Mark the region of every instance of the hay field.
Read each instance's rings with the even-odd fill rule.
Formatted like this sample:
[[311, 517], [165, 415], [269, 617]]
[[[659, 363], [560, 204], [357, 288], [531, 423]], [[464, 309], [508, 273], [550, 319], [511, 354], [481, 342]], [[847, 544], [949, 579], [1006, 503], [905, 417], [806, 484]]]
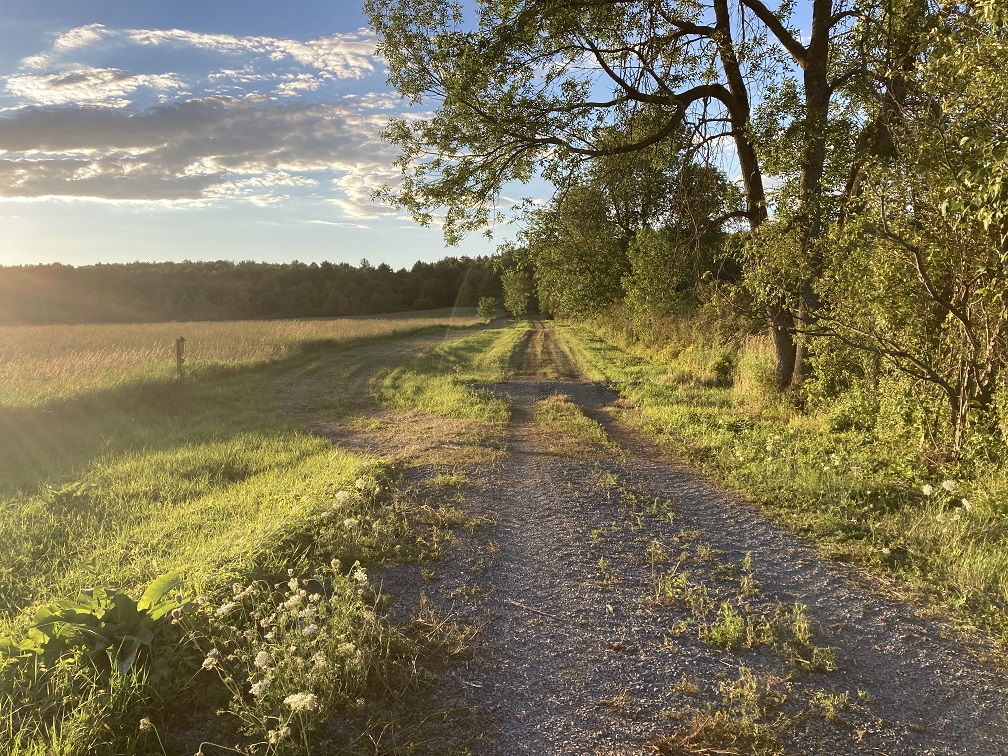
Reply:
[[155, 383], [173, 380], [176, 376], [175, 343], [180, 335], [186, 339], [186, 368], [190, 375], [199, 375], [217, 369], [281, 361], [307, 349], [376, 338], [439, 326], [467, 326], [477, 322], [471, 309], [458, 312], [441, 310], [370, 318], [358, 318], [130, 324], [98, 324], [0, 327], [0, 407], [31, 407], [135, 383]]

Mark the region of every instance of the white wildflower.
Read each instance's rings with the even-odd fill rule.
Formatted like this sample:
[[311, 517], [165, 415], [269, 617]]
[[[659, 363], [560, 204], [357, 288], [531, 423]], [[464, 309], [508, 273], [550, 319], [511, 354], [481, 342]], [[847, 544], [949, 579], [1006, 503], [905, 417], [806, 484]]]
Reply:
[[942, 523], [944, 523], [947, 519], [944, 513], [939, 513], [935, 518], [937, 522]]
[[309, 602], [314, 603], [316, 603], [322, 598], [320, 594], [316, 593], [312, 594], [309, 598]]
[[355, 486], [358, 491], [364, 491], [368, 485], [368, 481], [363, 477], [356, 479]]
[[934, 491], [933, 487], [929, 484], [926, 484], [922, 486], [921, 490], [924, 496], [931, 496]]
[[252, 684], [250, 688], [250, 694], [254, 697], [258, 697], [262, 695], [267, 687], [269, 681], [264, 679], [258, 682]]
[[348, 518], [343, 521], [343, 524], [346, 528], [351, 529], [355, 527], [359, 524], [359, 520], [356, 518]]
[[208, 670], [215, 668], [219, 662], [219, 651], [215, 648], [209, 651], [201, 667]]
[[321, 650], [313, 656], [311, 660], [313, 664], [316, 668], [323, 668], [327, 666], [327, 660], [325, 655]]
[[142, 732], [146, 732], [155, 728], [149, 718], [143, 717], [139, 722], [139, 730]]
[[368, 582], [366, 571], [358, 562], [355, 562], [352, 569], [352, 576], [355, 581], [362, 585]]
[[297, 693], [289, 695], [285, 698], [283, 703], [287, 706], [294, 712], [312, 711], [316, 710], [318, 702], [316, 695], [309, 693]]
[[288, 599], [288, 600], [284, 602], [284, 606], [288, 609], [293, 609], [300, 605], [303, 600], [302, 596], [298, 594], [295, 594]]
[[216, 611], [217, 616], [225, 616], [234, 610], [237, 606], [236, 602], [231, 601], [226, 603], [219, 607]]
[[297, 578], [292, 578], [288, 583], [289, 590], [293, 592], [297, 592], [300, 586]]
[[271, 631], [265, 634], [264, 637], [267, 640], [273, 640], [275, 636], [275, 631], [271, 630]]
[[318, 630], [318, 626], [314, 624], [310, 624], [302, 630], [302, 636], [309, 637], [315, 634]]
[[285, 726], [282, 728], [268, 731], [268, 738], [269, 744], [274, 745], [278, 744], [283, 740], [290, 735], [291, 731], [289, 726]]
[[352, 643], [348, 642], [344, 642], [339, 646], [337, 650], [340, 655], [345, 656], [353, 656], [357, 650], [356, 646]]
[[946, 480], [940, 485], [944, 490], [950, 493], [955, 492], [958, 487], [955, 481], [951, 480]]
[[962, 507], [968, 512], [973, 511], [973, 506], [966, 498], [962, 498]]
[[340, 571], [341, 567], [341, 563], [339, 559], [333, 559], [330, 564], [331, 569], [335, 572]]
[[326, 511], [322, 513], [321, 513], [320, 517], [324, 520], [328, 520], [332, 518], [333, 514], [332, 512]]
[[269, 653], [264, 650], [260, 650], [256, 656], [254, 662], [255, 667], [262, 669], [266, 668], [268, 665], [270, 660]]
[[342, 505], [347, 503], [351, 498], [351, 493], [347, 491], [341, 490], [336, 493], [334, 497], [337, 503]]

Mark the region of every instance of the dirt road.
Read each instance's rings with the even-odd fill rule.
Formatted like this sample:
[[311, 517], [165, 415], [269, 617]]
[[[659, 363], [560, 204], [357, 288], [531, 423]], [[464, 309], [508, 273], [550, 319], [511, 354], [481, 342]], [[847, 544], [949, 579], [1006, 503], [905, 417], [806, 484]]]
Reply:
[[[823, 561], [811, 546], [705, 479], [674, 464], [599, 411], [617, 398], [605, 386], [578, 381], [577, 365], [552, 327], [537, 323], [518, 354], [519, 376], [495, 389], [510, 396], [516, 406], [504, 463], [468, 487], [466, 511], [490, 521], [470, 535], [462, 534], [448, 557], [425, 582], [412, 567], [389, 576], [389, 590], [405, 605], [415, 604], [423, 592], [436, 612], [463, 625], [479, 626], [475, 660], [445, 672], [436, 694], [439, 707], [474, 712], [481, 734], [457, 733], [457, 743], [477, 754], [780, 752], [810, 754], [1008, 754], [1008, 676], [983, 660], [984, 648], [964, 642], [943, 622], [919, 618], [913, 608], [884, 596], [884, 587], [847, 567]], [[536, 404], [558, 393], [609, 427], [614, 442], [608, 455], [578, 458], [550, 453]]]

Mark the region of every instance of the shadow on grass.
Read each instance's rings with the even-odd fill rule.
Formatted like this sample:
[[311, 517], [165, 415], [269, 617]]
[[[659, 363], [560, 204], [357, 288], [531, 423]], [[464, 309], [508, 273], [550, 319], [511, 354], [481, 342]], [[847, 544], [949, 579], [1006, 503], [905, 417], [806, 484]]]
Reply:
[[103, 456], [133, 450], [164, 451], [193, 442], [222, 441], [242, 433], [277, 434], [294, 430], [298, 426], [278, 410], [275, 397], [268, 394], [269, 379], [293, 370], [304, 369], [311, 361], [381, 342], [403, 341], [446, 328], [438, 326], [380, 337], [344, 341], [322, 340], [307, 342], [291, 357], [263, 364], [234, 366], [222, 365], [197, 366], [185, 381], [140, 382], [34, 407], [0, 407], [0, 433], [8, 440], [0, 464], [0, 499], [37, 493], [42, 486], [60, 486], [74, 481], [85, 467]]

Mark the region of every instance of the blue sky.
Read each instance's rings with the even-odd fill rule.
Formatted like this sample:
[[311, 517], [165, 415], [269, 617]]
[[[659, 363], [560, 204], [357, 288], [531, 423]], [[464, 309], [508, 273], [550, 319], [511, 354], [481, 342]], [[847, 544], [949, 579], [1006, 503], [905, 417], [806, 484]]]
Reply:
[[496, 244], [475, 236], [446, 251], [438, 228], [421, 229], [401, 213], [370, 201], [372, 189], [395, 179], [394, 150], [380, 140], [380, 129], [401, 107], [397, 96], [386, 87], [384, 65], [374, 54], [375, 41], [356, 0], [116, 2], [5, 0], [0, 6], [0, 264], [119, 262], [137, 260], [169, 260], [358, 261], [363, 257], [397, 267], [454, 254], [491, 254]]

